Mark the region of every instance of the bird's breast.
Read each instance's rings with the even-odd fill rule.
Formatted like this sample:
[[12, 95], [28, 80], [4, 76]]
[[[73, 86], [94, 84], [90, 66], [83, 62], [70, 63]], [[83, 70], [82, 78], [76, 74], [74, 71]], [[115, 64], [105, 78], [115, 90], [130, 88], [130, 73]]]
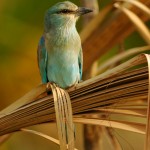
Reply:
[[56, 83], [61, 87], [65, 88], [71, 86], [77, 82], [78, 82], [80, 77], [79, 72], [78, 58], [80, 49], [81, 49], [81, 43], [79, 35], [77, 33], [73, 34], [69, 33], [65, 35], [63, 34], [62, 34], [58, 36], [57, 33], [52, 39], [52, 35], [48, 34], [45, 42], [46, 48], [48, 55], [47, 69], [49, 81], [55, 82]]
[[62, 50], [58, 49], [60, 50], [55, 50], [55, 52], [49, 52], [48, 55], [47, 69], [48, 77], [49, 81], [57, 83], [60, 87], [65, 88], [69, 87], [77, 83], [80, 79], [79, 69], [78, 60], [78, 55], [75, 51], [71, 50]]

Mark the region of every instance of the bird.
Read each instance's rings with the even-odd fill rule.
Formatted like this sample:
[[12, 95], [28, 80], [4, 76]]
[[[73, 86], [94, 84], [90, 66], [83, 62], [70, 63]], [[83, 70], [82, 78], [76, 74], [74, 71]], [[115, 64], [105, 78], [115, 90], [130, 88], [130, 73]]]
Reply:
[[37, 52], [38, 62], [42, 83], [54, 83], [63, 89], [66, 89], [76, 85], [77, 84], [82, 80], [83, 60], [83, 55], [80, 36], [79, 35], [76, 28], [76, 23], [80, 16], [92, 12], [92, 10], [88, 8], [83, 7], [79, 7], [73, 3], [69, 1], [65, 1], [63, 2], [59, 2], [54, 5], [47, 10], [45, 14], [44, 21], [44, 31], [39, 41]]

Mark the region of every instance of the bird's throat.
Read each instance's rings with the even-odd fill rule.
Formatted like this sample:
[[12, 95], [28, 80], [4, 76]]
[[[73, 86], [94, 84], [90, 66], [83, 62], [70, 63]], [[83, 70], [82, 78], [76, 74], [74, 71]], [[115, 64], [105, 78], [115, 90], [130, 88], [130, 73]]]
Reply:
[[62, 28], [58, 28], [54, 30], [50, 30], [49, 32], [45, 34], [46, 40], [46, 45], [48, 45], [48, 47], [52, 47], [50, 49], [54, 48], [61, 49], [71, 49], [69, 48], [74, 49], [75, 47], [77, 48], [81, 46], [80, 38], [78, 33], [75, 27], [60, 27]]

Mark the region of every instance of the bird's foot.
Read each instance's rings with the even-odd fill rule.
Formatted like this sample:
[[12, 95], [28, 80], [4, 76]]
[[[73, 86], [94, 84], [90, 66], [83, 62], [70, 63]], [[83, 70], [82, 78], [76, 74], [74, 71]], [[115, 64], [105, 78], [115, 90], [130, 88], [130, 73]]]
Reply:
[[48, 82], [46, 86], [47, 91], [51, 91], [51, 85], [53, 85], [57, 87], [59, 87], [58, 84], [57, 84], [53, 82]]
[[76, 90], [77, 84], [76, 84], [72, 85], [72, 86], [67, 88], [66, 90], [71, 91]]
[[46, 88], [47, 92], [51, 91], [51, 86], [53, 83], [52, 82], [48, 82], [46, 85]]
[[67, 90], [72, 91], [77, 89], [77, 86], [78, 84], [83, 82], [83, 80], [79, 80], [81, 81], [77, 81], [79, 82], [75, 84], [68, 88], [67, 89]]
[[51, 94], [51, 85], [53, 85], [57, 86], [57, 84], [53, 82], [48, 82], [46, 86], [46, 90], [48, 95]]
[[84, 80], [80, 80], [79, 83], [82, 83], [83, 81]]

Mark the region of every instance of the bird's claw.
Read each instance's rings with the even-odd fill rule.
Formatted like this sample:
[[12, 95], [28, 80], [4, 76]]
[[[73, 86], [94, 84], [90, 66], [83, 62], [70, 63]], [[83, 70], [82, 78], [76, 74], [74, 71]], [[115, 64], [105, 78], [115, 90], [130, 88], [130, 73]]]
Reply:
[[70, 87], [65, 90], [72, 91], [77, 89], [76, 86], [77, 88], [77, 84], [75, 84]]
[[53, 85], [57, 87], [59, 87], [58, 84], [57, 84], [53, 82], [48, 82], [46, 86], [47, 91], [51, 91], [51, 85]]
[[84, 80], [80, 80], [79, 83], [82, 83], [83, 81]]
[[51, 91], [51, 86], [53, 83], [54, 82], [49, 82], [46, 84], [46, 88], [47, 92]]

